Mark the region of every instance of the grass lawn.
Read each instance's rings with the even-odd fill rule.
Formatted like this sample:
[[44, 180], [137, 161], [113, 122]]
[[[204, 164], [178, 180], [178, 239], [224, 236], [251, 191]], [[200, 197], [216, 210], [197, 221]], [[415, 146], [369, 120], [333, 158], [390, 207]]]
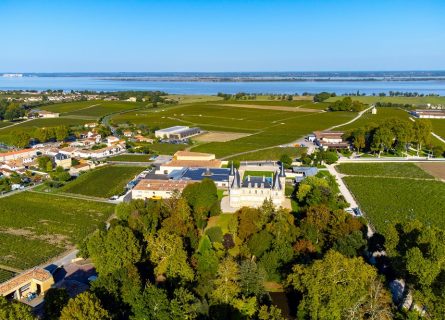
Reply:
[[360, 176], [370, 176], [393, 177], [420, 178], [425, 179], [435, 179], [432, 176], [417, 166], [413, 163], [348, 163], [344, 163], [336, 166], [337, 171], [343, 174], [349, 175]]
[[102, 198], [108, 198], [114, 195], [118, 195], [122, 193], [127, 183], [133, 179], [138, 174], [143, 171], [143, 167], [119, 166], [105, 166], [83, 174], [73, 181], [68, 183], [59, 190], [64, 192]]
[[7, 121], [0, 121], [0, 128], [8, 126], [12, 124], [11, 122]]
[[248, 170], [244, 172], [243, 178], [244, 178], [248, 176], [261, 177], [265, 176], [266, 177], [273, 177], [273, 174], [275, 174], [271, 171], [256, 171]]
[[228, 158], [231, 160], [247, 161], [256, 160], [279, 160], [281, 156], [285, 154], [289, 156], [294, 159], [295, 158], [299, 158], [306, 149], [305, 148], [289, 147], [277, 147], [264, 150], [253, 152], [248, 153]]
[[222, 230], [223, 234], [227, 233], [229, 232], [228, 227], [229, 224], [231, 220], [236, 218], [236, 215], [232, 214], [225, 214], [223, 213], [217, 216], [211, 217], [210, 216], [206, 229], [208, 229], [212, 227], [219, 226]]
[[150, 162], [149, 157], [150, 159], [150, 155], [143, 154], [145, 155], [137, 154], [122, 154], [106, 159], [109, 161], [114, 161], [133, 162]]
[[66, 198], [51, 194], [45, 194], [30, 192], [23, 192], [0, 199], [1, 214], [0, 219], [0, 264], [22, 269], [26, 269], [41, 263], [63, 252], [80, 241], [107, 220], [114, 210], [114, 205], [110, 204]]

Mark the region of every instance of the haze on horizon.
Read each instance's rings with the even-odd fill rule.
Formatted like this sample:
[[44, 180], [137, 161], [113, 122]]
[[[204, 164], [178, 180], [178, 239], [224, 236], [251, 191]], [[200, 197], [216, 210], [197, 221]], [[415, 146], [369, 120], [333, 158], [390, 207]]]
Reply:
[[148, 1], [47, 1], [43, 2], [2, 0], [0, 4], [0, 27], [2, 31], [2, 49], [0, 53], [0, 72], [145, 72], [292, 71], [414, 70], [445, 70], [445, 2], [439, 0], [387, 1], [318, 0], [310, 1], [213, 1], [196, 0]]

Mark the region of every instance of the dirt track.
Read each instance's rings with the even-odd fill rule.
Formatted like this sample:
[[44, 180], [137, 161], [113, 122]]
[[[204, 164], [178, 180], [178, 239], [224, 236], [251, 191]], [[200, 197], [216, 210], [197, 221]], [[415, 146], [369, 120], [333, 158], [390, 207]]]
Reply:
[[417, 163], [417, 165], [428, 173], [434, 176], [435, 177], [445, 181], [445, 163], [427, 163], [421, 162], [423, 163]]

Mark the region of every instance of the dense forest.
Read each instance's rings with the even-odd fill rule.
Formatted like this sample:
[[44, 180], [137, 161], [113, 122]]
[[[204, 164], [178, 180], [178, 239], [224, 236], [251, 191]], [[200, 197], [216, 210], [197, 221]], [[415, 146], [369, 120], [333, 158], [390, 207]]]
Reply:
[[[138, 200], [119, 204], [115, 211], [116, 217], [109, 226], [95, 232], [79, 245], [80, 255], [93, 261], [99, 275], [89, 291], [70, 299], [63, 289], [51, 289], [45, 299], [45, 319], [249, 319], [276, 320], [289, 318], [312, 319], [417, 319], [417, 311], [401, 312], [392, 301], [388, 286], [390, 280], [404, 278], [414, 300], [425, 309], [431, 319], [439, 319], [445, 312], [444, 276], [445, 272], [445, 232], [431, 227], [425, 227], [415, 221], [391, 226], [386, 238], [376, 233], [371, 239], [367, 238], [367, 227], [364, 219], [354, 217], [342, 210], [348, 205], [339, 193], [335, 179], [328, 175], [320, 174], [304, 180], [295, 192], [294, 197], [299, 206], [292, 211], [274, 208], [271, 202], [266, 201], [260, 208], [243, 208], [234, 214], [221, 214], [216, 185], [210, 180], [188, 185], [182, 193], [164, 201]], [[8, 303], [0, 298], [0, 319], [34, 319], [29, 310], [19, 303]], [[273, 291], [281, 291], [287, 300], [287, 306], [276, 307], [272, 298]], [[375, 259], [371, 253], [376, 251], [388, 253]]]

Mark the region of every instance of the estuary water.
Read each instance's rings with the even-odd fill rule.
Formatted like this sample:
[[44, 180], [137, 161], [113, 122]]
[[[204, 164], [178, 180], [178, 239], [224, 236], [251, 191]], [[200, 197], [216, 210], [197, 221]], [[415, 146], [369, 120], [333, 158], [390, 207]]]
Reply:
[[207, 94], [212, 95], [219, 92], [230, 93], [246, 92], [248, 93], [301, 94], [305, 92], [315, 93], [325, 91], [338, 94], [353, 93], [377, 94], [381, 92], [397, 91], [404, 92], [416, 92], [424, 94], [437, 94], [445, 96], [445, 80], [408, 80], [390, 81], [386, 80], [370, 81], [363, 80], [345, 81], [282, 81], [241, 82], [205, 81], [157, 81], [110, 79], [105, 79], [97, 77], [40, 77], [36, 76], [12, 77], [0, 77], [0, 90], [44, 90], [48, 89], [69, 91], [71, 90], [111, 91], [134, 90], [158, 90], [173, 94]]

